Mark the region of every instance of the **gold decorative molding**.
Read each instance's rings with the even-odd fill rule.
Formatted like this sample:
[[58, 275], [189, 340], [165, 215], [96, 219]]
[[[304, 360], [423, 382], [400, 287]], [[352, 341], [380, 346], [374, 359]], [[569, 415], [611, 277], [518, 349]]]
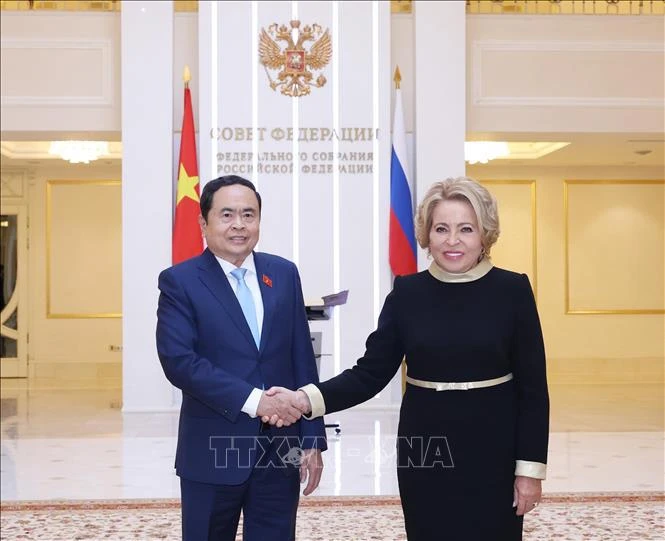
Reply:
[[3, 200], [22, 200], [25, 196], [25, 173], [22, 171], [3, 170], [0, 174], [0, 190]]
[[532, 286], [536, 300], [538, 296], [538, 264], [537, 221], [536, 180], [478, 180], [482, 185], [522, 185], [530, 187], [530, 199], [531, 225], [532, 243], [531, 247], [532, 251], [532, 268], [533, 282]]
[[[105, 12], [119, 12], [123, 3], [119, 0], [10, 0], [0, 0], [0, 10], [15, 11], [82, 11]], [[198, 12], [198, 0], [174, 0], [174, 12]]]
[[60, 185], [70, 186], [75, 185], [98, 186], [120, 186], [122, 181], [114, 180], [47, 180], [46, 185], [46, 236], [45, 240], [46, 248], [46, 319], [98, 319], [121, 318], [123, 313], [100, 312], [98, 313], [54, 313], [51, 309], [51, 259], [52, 249], [51, 245], [52, 235], [52, 187]]
[[396, 13], [403, 14], [412, 14], [412, 0], [391, 0], [391, 13], [398, 14]]
[[565, 314], [584, 315], [656, 315], [665, 314], [665, 309], [571, 309], [570, 300], [570, 264], [569, 241], [570, 237], [569, 224], [569, 193], [568, 189], [569, 185], [594, 185], [598, 186], [607, 185], [665, 185], [665, 180], [564, 180], [564, 245], [565, 249], [564, 260], [564, 280], [565, 302]]
[[567, 0], [561, 1], [539, 0], [466, 0], [466, 13], [470, 15], [487, 14], [498, 15], [502, 14], [509, 15], [515, 14], [520, 15], [659, 15], [665, 14], [665, 3], [661, 0]]
[[199, 8], [198, 4], [198, 0], [174, 0], [174, 12], [198, 12]]
[[[515, 14], [523, 15], [665, 15], [665, 3], [661, 0], [566, 0], [562, 1], [538, 0], [466, 0], [466, 13], [470, 15], [489, 14], [496, 15], [500, 14], [507, 15]], [[119, 12], [123, 3], [119, 0], [0, 0], [0, 10], [15, 11], [74, 11]], [[413, 0], [391, 0], [391, 13], [396, 14], [411, 14], [413, 10]], [[174, 12], [198, 12], [198, 0], [174, 0]]]
[[120, 11], [121, 2], [117, 0], [22, 0], [0, 0], [0, 10], [17, 11], [93, 11], [99, 12]]

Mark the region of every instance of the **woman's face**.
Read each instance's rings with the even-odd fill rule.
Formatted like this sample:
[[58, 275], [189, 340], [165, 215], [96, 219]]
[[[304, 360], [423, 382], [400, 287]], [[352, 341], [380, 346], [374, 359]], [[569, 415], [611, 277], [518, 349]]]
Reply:
[[437, 265], [444, 270], [451, 273], [463, 273], [471, 269], [477, 264], [481, 254], [482, 248], [480, 231], [475, 213], [470, 203], [464, 200], [443, 200], [437, 204], [433, 211], [432, 218], [432, 224], [429, 234], [429, 249], [432, 256]]

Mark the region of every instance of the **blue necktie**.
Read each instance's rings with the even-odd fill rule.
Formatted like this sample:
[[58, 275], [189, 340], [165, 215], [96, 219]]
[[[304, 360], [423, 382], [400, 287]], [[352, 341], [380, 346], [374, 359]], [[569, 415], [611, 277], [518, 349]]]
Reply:
[[255, 306], [252, 294], [247, 285], [244, 278], [247, 269], [241, 268], [236, 268], [231, 273], [238, 282], [237, 294], [237, 298], [256, 344], [257, 348], [260, 346], [260, 341]]

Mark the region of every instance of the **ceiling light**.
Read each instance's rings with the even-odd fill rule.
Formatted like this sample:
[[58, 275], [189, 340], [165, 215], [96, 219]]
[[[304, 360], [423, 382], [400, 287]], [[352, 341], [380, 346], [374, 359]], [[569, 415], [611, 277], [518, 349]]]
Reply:
[[108, 142], [102, 141], [53, 141], [50, 145], [49, 154], [60, 156], [64, 160], [74, 163], [88, 163], [97, 159], [101, 156], [109, 154]]
[[480, 163], [484, 164], [491, 160], [508, 156], [510, 153], [507, 142], [480, 141], [472, 141], [470, 142], [465, 142], [464, 147], [465, 160], [471, 164]]

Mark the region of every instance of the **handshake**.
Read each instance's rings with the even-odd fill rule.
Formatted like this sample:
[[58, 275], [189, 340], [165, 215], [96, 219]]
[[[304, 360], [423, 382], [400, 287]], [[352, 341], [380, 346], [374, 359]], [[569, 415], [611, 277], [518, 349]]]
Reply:
[[311, 404], [307, 395], [301, 390], [293, 391], [283, 387], [274, 386], [263, 392], [257, 410], [257, 416], [261, 418], [262, 422], [277, 426], [277, 427], [288, 426], [298, 421], [303, 414], [307, 414], [311, 412]]

